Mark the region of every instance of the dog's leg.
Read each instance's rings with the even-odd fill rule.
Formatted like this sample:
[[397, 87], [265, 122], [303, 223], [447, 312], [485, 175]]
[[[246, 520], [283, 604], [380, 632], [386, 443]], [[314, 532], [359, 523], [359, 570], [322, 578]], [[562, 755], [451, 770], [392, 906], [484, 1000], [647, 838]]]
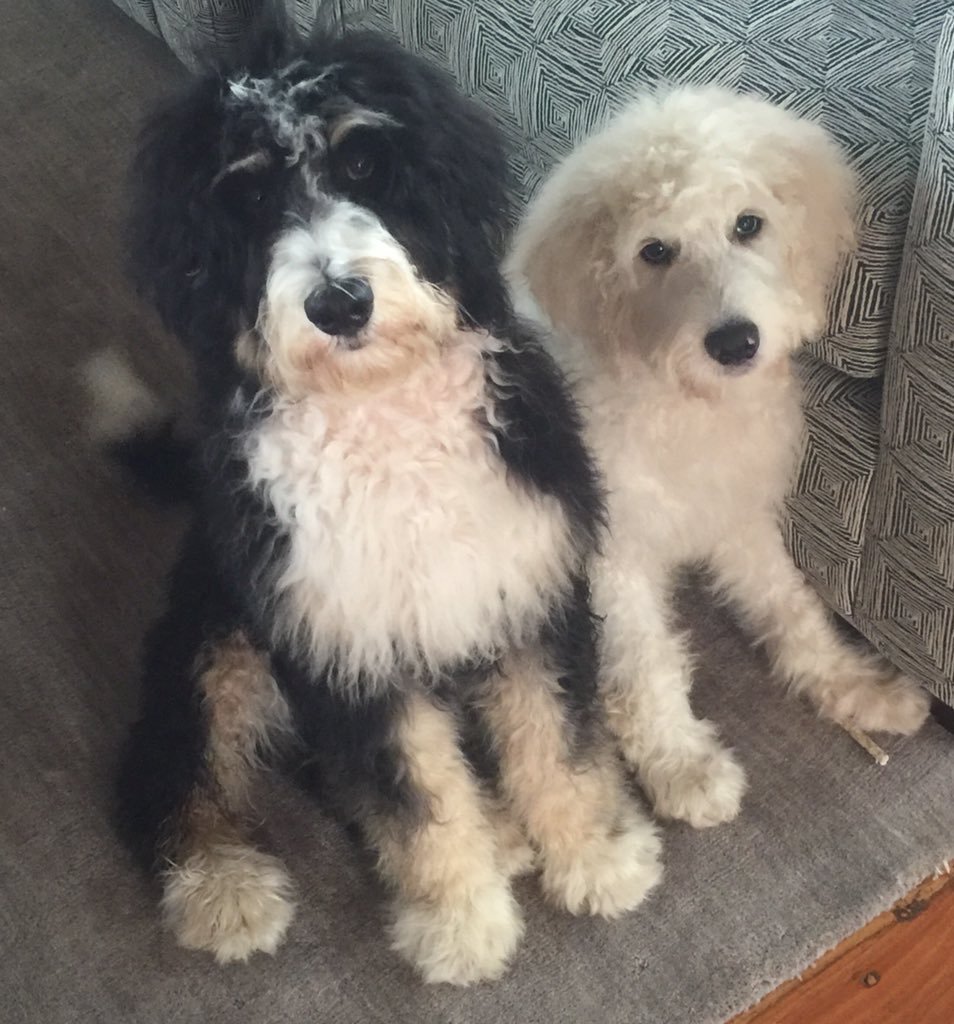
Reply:
[[590, 723], [585, 735], [575, 735], [573, 712], [557, 672], [548, 666], [542, 653], [527, 651], [509, 658], [485, 686], [484, 709], [500, 760], [501, 785], [539, 853], [543, 888], [550, 897], [573, 913], [587, 912], [612, 918], [638, 905], [661, 878], [660, 843], [655, 831], [626, 790], [622, 768], [600, 722]]
[[153, 633], [145, 666], [145, 698], [142, 716], [131, 731], [119, 781], [121, 823], [128, 838], [163, 881], [162, 914], [182, 946], [210, 950], [220, 962], [247, 958], [254, 950], [274, 951], [292, 917], [289, 880], [280, 862], [250, 845], [242, 825], [249, 789], [261, 749], [287, 727], [288, 711], [265, 662], [240, 633], [217, 633], [219, 640], [202, 642], [204, 623], [191, 617], [201, 613], [201, 601], [183, 591]]
[[728, 750], [720, 744], [713, 723], [694, 717], [689, 699], [693, 671], [684, 640], [672, 627], [666, 585], [641, 573], [637, 567], [614, 564], [608, 556], [597, 578], [597, 607], [604, 616], [604, 644], [603, 691], [609, 727], [619, 740], [623, 756], [636, 768], [642, 784], [659, 816], [684, 820], [696, 827], [709, 827], [736, 817], [746, 786], [745, 773]]
[[741, 542], [718, 550], [713, 563], [719, 587], [740, 606], [747, 623], [765, 644], [777, 670], [796, 693], [804, 694], [814, 702], [823, 716], [860, 729], [910, 734], [918, 729], [929, 712], [929, 697], [923, 689], [872, 651], [861, 650], [839, 635], [830, 612], [793, 563], [778, 529], [768, 525], [763, 528], [747, 529]]
[[188, 796], [164, 853], [170, 863], [163, 874], [162, 912], [165, 921], [183, 947], [210, 950], [220, 962], [245, 959], [257, 949], [273, 954], [289, 925], [293, 911], [290, 880], [278, 859], [255, 848], [246, 837], [241, 821], [248, 811], [249, 790], [261, 750], [268, 747], [278, 733], [289, 730], [288, 709], [262, 656], [239, 633], [219, 642], [205, 656], [195, 675], [206, 731], [204, 775]]
[[395, 738], [397, 755], [406, 773], [403, 784], [409, 786], [416, 810], [411, 821], [407, 807], [387, 811], [380, 800], [362, 823], [378, 856], [379, 872], [395, 892], [393, 946], [420, 970], [426, 981], [464, 985], [501, 975], [522, 934], [523, 926], [500, 856], [494, 824], [486, 812], [485, 798], [461, 752], [454, 717], [420, 694], [411, 698], [400, 717]]

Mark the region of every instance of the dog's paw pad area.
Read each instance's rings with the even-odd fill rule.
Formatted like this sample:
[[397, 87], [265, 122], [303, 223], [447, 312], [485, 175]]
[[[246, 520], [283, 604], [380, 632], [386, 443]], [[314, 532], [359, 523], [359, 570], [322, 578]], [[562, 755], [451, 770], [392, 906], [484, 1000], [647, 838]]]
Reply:
[[446, 983], [462, 986], [498, 978], [502, 975], [523, 934], [523, 921], [508, 885], [495, 886], [461, 897], [460, 902], [416, 902], [398, 906], [392, 930], [392, 947], [419, 970], [427, 983]]
[[162, 906], [164, 921], [183, 947], [210, 951], [220, 963], [245, 960], [256, 951], [274, 954], [293, 917], [290, 879], [278, 859], [251, 848], [239, 845], [222, 845], [193, 854], [166, 873]]

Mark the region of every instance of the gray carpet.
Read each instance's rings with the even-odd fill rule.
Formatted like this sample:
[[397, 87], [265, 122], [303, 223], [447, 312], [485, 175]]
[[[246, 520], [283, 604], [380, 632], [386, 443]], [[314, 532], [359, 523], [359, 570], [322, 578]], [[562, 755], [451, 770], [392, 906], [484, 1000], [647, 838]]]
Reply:
[[133, 707], [137, 642], [160, 601], [162, 578], [182, 523], [126, 494], [81, 439], [82, 407], [71, 375], [85, 355], [105, 343], [125, 344], [144, 373], [171, 393], [185, 385], [182, 360], [136, 303], [121, 278], [118, 238], [122, 176], [140, 109], [182, 73], [162, 48], [102, 0], [2, 0], [0, 14], [0, 238], [0, 751], [0, 1018], [8, 1024], [227, 1022], [231, 1024], [497, 1022], [691, 1024], [722, 1021], [813, 960], [954, 853], [954, 740], [933, 725], [914, 741], [893, 743], [891, 765], [880, 770], [847, 738], [765, 684], [766, 667], [722, 614], [691, 598], [686, 607], [700, 656], [699, 705], [718, 720], [750, 770], [753, 788], [738, 822], [704, 834], [677, 825], [665, 829], [667, 882], [642, 910], [615, 924], [568, 918], [542, 905], [530, 880], [520, 887], [528, 935], [504, 981], [465, 991], [423, 987], [388, 951], [381, 935], [379, 893], [345, 834], [297, 793], [277, 782], [265, 801], [268, 833], [300, 885], [299, 915], [280, 954], [224, 969], [178, 948], [157, 928], [154, 895], [116, 844], [107, 825], [109, 775], [115, 749]]

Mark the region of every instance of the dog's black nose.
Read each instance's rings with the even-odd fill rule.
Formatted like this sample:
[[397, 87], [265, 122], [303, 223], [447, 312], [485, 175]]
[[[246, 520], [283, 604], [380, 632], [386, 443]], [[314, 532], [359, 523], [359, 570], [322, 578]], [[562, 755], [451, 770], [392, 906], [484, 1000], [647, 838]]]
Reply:
[[704, 345], [707, 353], [720, 364], [726, 366], [740, 365], [753, 358], [759, 347], [759, 330], [753, 322], [741, 321], [731, 321], [709, 332], [704, 339]]
[[309, 320], [322, 332], [332, 335], [354, 335], [367, 324], [373, 311], [374, 297], [370, 283], [362, 277], [349, 277], [329, 281], [326, 285], [313, 291], [305, 300], [304, 311]]

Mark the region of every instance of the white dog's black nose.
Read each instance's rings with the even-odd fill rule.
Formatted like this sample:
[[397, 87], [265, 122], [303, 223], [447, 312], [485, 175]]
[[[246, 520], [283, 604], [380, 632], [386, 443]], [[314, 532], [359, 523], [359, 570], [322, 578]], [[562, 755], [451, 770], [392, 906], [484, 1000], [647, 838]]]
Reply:
[[374, 296], [369, 281], [360, 277], [348, 277], [333, 280], [309, 294], [304, 303], [304, 310], [307, 317], [318, 329], [327, 334], [347, 336], [357, 334], [370, 320], [374, 304]]
[[724, 324], [708, 333], [704, 340], [705, 351], [721, 365], [730, 366], [743, 364], [754, 357], [759, 347], [759, 332], [757, 326], [750, 321], [736, 320]]

